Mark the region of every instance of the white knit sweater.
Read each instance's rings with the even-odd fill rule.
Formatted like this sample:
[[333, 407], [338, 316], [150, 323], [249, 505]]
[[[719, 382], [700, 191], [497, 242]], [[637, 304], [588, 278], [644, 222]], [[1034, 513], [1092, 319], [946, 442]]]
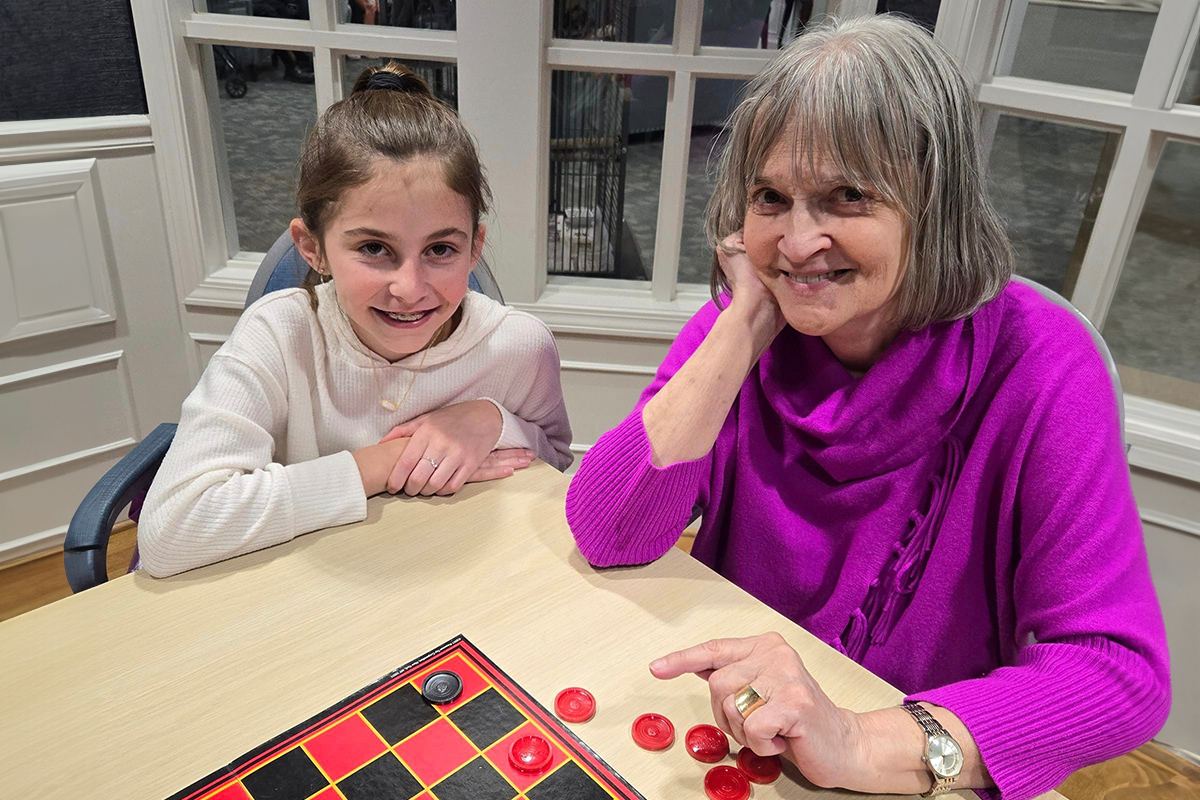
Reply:
[[[244, 312], [228, 342], [213, 356], [197, 387], [184, 402], [177, 433], [149, 491], [139, 523], [138, 542], [142, 568], [161, 577], [280, 543], [311, 531], [361, 520], [366, 514], [366, 496], [352, 451], [377, 442], [395, 426], [426, 412], [469, 400], [488, 399], [498, 406], [504, 422], [495, 448], [528, 448], [561, 471], [571, 464], [571, 434], [563, 400], [557, 351], [549, 330], [537, 318], [504, 306], [476, 292], [467, 292], [461, 323], [446, 341], [392, 365], [361, 344], [330, 285], [318, 287], [319, 307], [314, 313], [305, 290], [295, 289], [268, 294]], [[392, 413], [381, 407], [381, 396], [398, 403], [412, 382], [402, 408]]]

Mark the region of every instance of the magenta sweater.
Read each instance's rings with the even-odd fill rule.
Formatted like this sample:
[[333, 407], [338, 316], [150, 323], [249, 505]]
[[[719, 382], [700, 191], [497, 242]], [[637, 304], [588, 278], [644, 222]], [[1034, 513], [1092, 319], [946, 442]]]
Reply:
[[1074, 770], [1134, 750], [1160, 730], [1171, 704], [1165, 630], [1151, 578], [1121, 440], [1111, 380], [1088, 333], [1072, 316], [1025, 286], [1012, 285], [968, 319], [901, 334], [861, 380], [849, 375], [820, 339], [784, 329], [747, 377], [709, 455], [695, 461], [655, 468], [642, 420], [642, 407], [695, 351], [720, 313], [710, 302], [687, 324], [631, 414], [587, 452], [567, 494], [566, 514], [581, 553], [595, 566], [641, 564], [659, 558], [676, 542], [698, 502], [704, 518], [692, 552], [695, 557], [906, 693], [954, 711], [973, 734], [998, 791], [981, 795], [1021, 800], [1054, 788]]

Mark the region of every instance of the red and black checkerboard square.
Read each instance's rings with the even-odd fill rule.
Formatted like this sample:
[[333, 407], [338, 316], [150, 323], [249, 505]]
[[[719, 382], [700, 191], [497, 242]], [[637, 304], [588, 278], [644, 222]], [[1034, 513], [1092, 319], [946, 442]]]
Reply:
[[387, 745], [359, 714], [353, 714], [319, 733], [304, 744], [305, 748], [316, 763], [330, 779], [336, 782], [383, 753], [388, 749]]
[[431, 788], [439, 800], [512, 800], [517, 794], [517, 790], [489, 763], [483, 757], [478, 757]]
[[[519, 790], [524, 791], [538, 782], [548, 773], [553, 771], [570, 758], [560, 745], [531, 722], [527, 722], [501, 739], [485, 752], [485, 757]], [[551, 760], [546, 769], [538, 773], [527, 773], [514, 768], [509, 759], [510, 747], [515, 740], [526, 735], [537, 735], [548, 739], [551, 747]]]
[[388, 752], [368, 764], [337, 783], [338, 788], [347, 800], [408, 800], [423, 791], [424, 787], [400, 761], [393, 752]]
[[382, 735], [389, 745], [394, 745], [440, 717], [438, 711], [424, 699], [418, 690], [410, 684], [405, 684], [365, 707], [361, 713], [372, 727]]
[[536, 785], [526, 791], [525, 796], [530, 800], [610, 800], [611, 795], [602, 787], [575, 762], [568, 762]]
[[425, 785], [433, 785], [478, 755], [477, 749], [446, 719], [442, 718], [402, 742], [394, 748], [395, 752]]
[[293, 749], [260, 767], [243, 778], [243, 785], [254, 800], [306, 800], [319, 790], [328, 786], [328, 781], [306, 752], [301, 749]]
[[494, 688], [489, 688], [451, 713], [449, 718], [468, 738], [480, 750], [487, 749], [526, 721], [525, 715], [517, 709]]

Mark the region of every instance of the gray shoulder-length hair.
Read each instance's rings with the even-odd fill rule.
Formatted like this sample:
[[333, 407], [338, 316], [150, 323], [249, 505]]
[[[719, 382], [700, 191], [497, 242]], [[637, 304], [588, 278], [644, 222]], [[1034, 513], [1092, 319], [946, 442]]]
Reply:
[[[730, 120], [728, 141], [720, 158], [715, 192], [707, 209], [706, 234], [715, 251], [724, 238], [743, 227], [750, 189], [769, 152], [781, 136], [791, 135], [798, 169], [815, 170], [815, 161], [823, 159], [860, 187], [869, 188], [901, 213], [906, 222], [907, 267], [897, 291], [894, 321], [901, 329], [917, 329], [935, 322], [965, 318], [1001, 292], [1013, 270], [1012, 248], [997, 213], [986, 196], [977, 141], [977, 112], [970, 88], [949, 54], [921, 27], [901, 17], [882, 15], [834, 21], [811, 28], [787, 47], [752, 80]], [[714, 256], [710, 283], [715, 300], [729, 287]]]

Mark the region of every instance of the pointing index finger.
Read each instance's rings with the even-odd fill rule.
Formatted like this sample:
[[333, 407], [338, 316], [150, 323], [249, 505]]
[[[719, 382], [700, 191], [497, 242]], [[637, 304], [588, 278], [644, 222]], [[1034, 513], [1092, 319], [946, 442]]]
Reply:
[[654, 676], [660, 679], [671, 679], [686, 673], [706, 674], [742, 660], [749, 656], [753, 647], [753, 641], [749, 639], [728, 638], [711, 640], [692, 647], [670, 653], [652, 662], [649, 668]]

